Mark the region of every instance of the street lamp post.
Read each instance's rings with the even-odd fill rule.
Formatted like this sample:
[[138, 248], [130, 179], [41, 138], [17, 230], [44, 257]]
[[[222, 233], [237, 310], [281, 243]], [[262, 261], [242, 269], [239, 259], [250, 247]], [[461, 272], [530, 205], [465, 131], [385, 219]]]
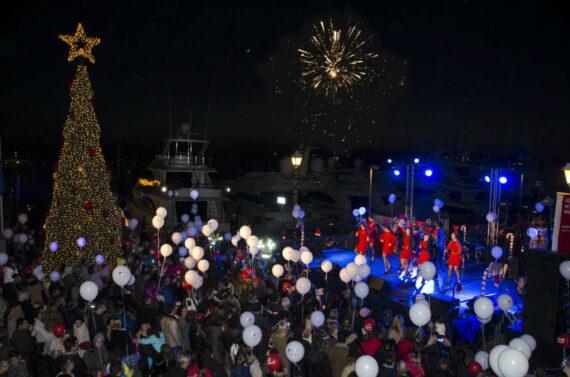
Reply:
[[298, 203], [298, 180], [299, 170], [301, 166], [303, 157], [301, 153], [297, 150], [298, 151], [295, 151], [291, 157], [291, 161], [293, 168], [294, 172], [293, 183], [293, 205], [299, 204]]
[[372, 214], [372, 197], [373, 177], [373, 171], [379, 169], [379, 165], [371, 165], [369, 168], [369, 192], [368, 211], [368, 215]]

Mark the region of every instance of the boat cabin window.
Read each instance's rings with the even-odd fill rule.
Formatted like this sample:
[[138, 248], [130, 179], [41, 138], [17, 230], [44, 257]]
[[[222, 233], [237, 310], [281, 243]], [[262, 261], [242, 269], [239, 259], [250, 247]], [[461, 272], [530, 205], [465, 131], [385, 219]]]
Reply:
[[166, 184], [181, 187], [198, 187], [199, 181], [197, 174], [190, 173], [186, 172], [166, 172]]
[[[190, 217], [190, 221], [194, 221], [195, 216], [197, 215], [201, 218], [204, 223], [208, 220], [208, 208], [207, 201], [176, 201], [175, 205], [176, 211], [176, 215], [178, 219], [184, 214], [188, 214]], [[195, 204], [198, 206], [196, 214], [192, 214], [192, 205]]]

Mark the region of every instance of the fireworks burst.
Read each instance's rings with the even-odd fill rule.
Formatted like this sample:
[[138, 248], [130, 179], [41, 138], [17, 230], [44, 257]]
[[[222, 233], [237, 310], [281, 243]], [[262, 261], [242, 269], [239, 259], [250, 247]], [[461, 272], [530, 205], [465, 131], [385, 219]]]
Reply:
[[354, 25], [348, 24], [345, 31], [336, 28], [330, 19], [328, 23], [322, 21], [313, 27], [314, 33], [310, 41], [310, 46], [306, 49], [298, 49], [302, 70], [302, 76], [311, 88], [329, 97], [334, 97], [342, 91], [347, 91], [355, 84], [372, 78], [374, 71], [369, 63], [371, 59], [376, 59], [379, 55], [368, 50], [368, 39], [363, 37], [363, 32]]

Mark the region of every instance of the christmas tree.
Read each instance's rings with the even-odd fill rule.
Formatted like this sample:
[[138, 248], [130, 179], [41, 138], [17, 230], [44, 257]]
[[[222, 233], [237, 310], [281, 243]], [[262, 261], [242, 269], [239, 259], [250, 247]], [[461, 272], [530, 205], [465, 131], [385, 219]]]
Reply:
[[75, 35], [60, 35], [59, 38], [69, 45], [70, 51], [68, 61], [78, 60], [75, 77], [70, 87], [71, 103], [63, 131], [63, 146], [53, 175], [54, 179], [52, 202], [45, 224], [46, 245], [43, 255], [42, 264], [46, 273], [60, 269], [64, 265], [76, 266], [84, 260], [92, 262], [97, 255], [103, 255], [108, 264], [114, 265], [121, 252], [120, 236], [121, 216], [110, 189], [110, 177], [100, 146], [100, 127], [93, 108], [93, 92], [87, 69], [86, 62], [95, 62], [91, 49], [100, 43], [100, 39], [86, 36], [81, 24], [78, 24]]

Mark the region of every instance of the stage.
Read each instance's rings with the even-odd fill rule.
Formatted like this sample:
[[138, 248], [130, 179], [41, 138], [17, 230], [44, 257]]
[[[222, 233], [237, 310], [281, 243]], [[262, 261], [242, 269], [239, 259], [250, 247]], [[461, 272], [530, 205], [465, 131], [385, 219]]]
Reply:
[[[456, 311], [459, 317], [464, 317], [472, 315], [467, 303], [482, 294], [482, 277], [486, 266], [474, 264], [467, 264], [461, 271], [462, 288], [459, 292], [453, 289], [456, 276], [452, 275], [452, 286], [447, 283], [447, 269], [443, 270], [438, 266], [438, 278], [424, 284], [415, 284], [415, 277], [417, 273], [417, 266], [413, 269], [412, 278], [405, 281], [397, 271], [400, 265], [399, 255], [389, 258], [393, 268], [390, 273], [384, 275], [384, 265], [381, 257], [377, 258], [373, 263], [368, 256], [368, 263], [371, 268], [371, 276], [384, 280], [386, 288], [382, 289], [381, 296], [389, 299], [407, 307], [413, 304], [413, 300], [416, 294], [421, 293], [449, 301]], [[495, 301], [498, 294], [508, 293], [514, 300], [513, 312], [522, 310], [522, 302], [520, 297], [517, 293], [516, 284], [514, 280], [507, 279], [498, 285], [494, 284], [493, 278], [488, 278], [485, 295]], [[322, 257], [314, 259], [310, 266], [312, 270], [319, 271], [319, 267], [322, 260], [327, 259], [343, 268], [349, 263], [354, 261], [355, 254], [352, 250], [340, 249], [328, 249], [323, 251]]]

